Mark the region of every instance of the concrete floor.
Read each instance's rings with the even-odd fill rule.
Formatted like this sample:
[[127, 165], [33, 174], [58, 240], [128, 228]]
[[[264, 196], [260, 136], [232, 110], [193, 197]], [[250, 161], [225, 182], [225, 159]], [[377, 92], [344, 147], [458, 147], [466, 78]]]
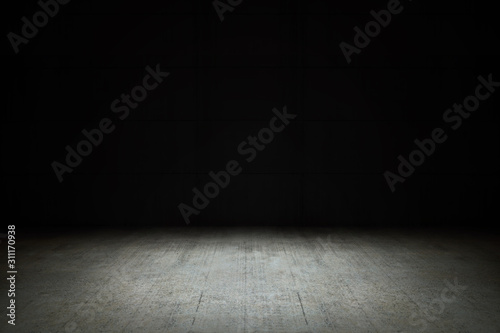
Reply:
[[[179, 230], [112, 231], [64, 235], [18, 236], [16, 249], [18, 272], [16, 300], [17, 308], [16, 326], [7, 325], [5, 313], [0, 328], [4, 332], [288, 332], [500, 332], [500, 267], [498, 238], [491, 236], [474, 237], [470, 235], [401, 231], [382, 231], [246, 229], [188, 229]], [[2, 263], [6, 251], [2, 251]]]

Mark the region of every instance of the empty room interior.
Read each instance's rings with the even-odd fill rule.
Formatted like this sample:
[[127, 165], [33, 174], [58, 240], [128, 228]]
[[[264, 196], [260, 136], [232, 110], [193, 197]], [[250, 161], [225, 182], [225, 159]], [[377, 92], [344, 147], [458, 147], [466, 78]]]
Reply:
[[257, 0], [102, 2], [97, 1], [35, 0], [9, 4], [4, 16], [4, 108], [2, 132], [2, 183], [4, 215], [0, 239], [2, 321], [0, 332], [52, 333], [93, 332], [257, 333], [376, 332], [500, 332], [499, 132], [500, 80], [498, 39], [500, 30], [494, 5], [466, 0], [434, 3], [406, 0], [337, 2], [296, 0], [272, 2]]

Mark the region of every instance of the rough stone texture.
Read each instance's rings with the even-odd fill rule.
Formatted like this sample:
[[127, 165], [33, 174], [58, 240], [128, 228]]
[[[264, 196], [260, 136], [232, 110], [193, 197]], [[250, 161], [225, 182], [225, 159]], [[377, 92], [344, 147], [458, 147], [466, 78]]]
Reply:
[[[18, 236], [16, 249], [18, 274], [16, 299], [17, 307], [16, 326], [7, 325], [5, 313], [0, 328], [2, 332], [315, 332], [500, 332], [500, 270], [497, 238], [493, 236], [401, 231], [368, 231], [321, 229], [189, 229], [126, 231], [101, 231], [60, 235]], [[445, 279], [454, 284], [455, 278], [459, 285], [467, 286], [455, 296], [443, 289], [447, 286]], [[441, 303], [442, 294], [449, 301]], [[1, 260], [6, 263], [5, 250]]]

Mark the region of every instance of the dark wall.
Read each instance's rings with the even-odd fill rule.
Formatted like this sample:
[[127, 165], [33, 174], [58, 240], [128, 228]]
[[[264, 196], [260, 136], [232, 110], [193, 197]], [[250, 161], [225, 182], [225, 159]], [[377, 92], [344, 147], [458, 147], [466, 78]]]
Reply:
[[[211, 2], [183, 1], [73, 1], [61, 7], [59, 13], [15, 54], [7, 37], [3, 41], [2, 56], [6, 74], [2, 134], [2, 187], [8, 220], [20, 227], [41, 226], [186, 226], [177, 206], [182, 202], [192, 205], [193, 187], [201, 189], [210, 179], [207, 173], [224, 169], [228, 160], [240, 160], [242, 170], [198, 216], [191, 216], [191, 226], [231, 225], [330, 226], [468, 226], [486, 228], [498, 218], [499, 118], [500, 91], [492, 94], [455, 132], [442, 121], [443, 112], [474, 92], [480, 75], [500, 81], [497, 19], [493, 4], [484, 6], [472, 1], [439, 2], [402, 1], [403, 10], [358, 54], [354, 54], [349, 65], [338, 44], [343, 41], [353, 45], [354, 26], [362, 27], [372, 19], [369, 11], [386, 9], [388, 1], [276, 1], [244, 0], [221, 22]], [[397, 172], [399, 154], [407, 157], [416, 147], [413, 140], [428, 138], [435, 127], [445, 128], [448, 139], [392, 193], [384, 177], [384, 171]], [[60, 184], [52, 168], [53, 161], [64, 163], [67, 145], [74, 147], [84, 138], [80, 131], [96, 128], [102, 118], [110, 118], [116, 127]], [[147, 67], [157, 65], [170, 74], [124, 121], [111, 111], [110, 103], [142, 82]], [[269, 125], [273, 108], [284, 109], [298, 116], [250, 163], [237, 150], [239, 143]], [[6, 12], [3, 31], [20, 33], [23, 16], [31, 17], [39, 8], [35, 1], [28, 1]]]

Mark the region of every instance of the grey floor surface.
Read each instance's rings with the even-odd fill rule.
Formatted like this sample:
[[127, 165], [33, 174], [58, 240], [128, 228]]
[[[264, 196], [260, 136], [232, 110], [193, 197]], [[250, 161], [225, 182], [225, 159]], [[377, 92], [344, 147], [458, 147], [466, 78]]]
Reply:
[[[491, 235], [475, 236], [471, 234], [383, 230], [365, 231], [323, 229], [189, 229], [77, 232], [70, 235], [47, 234], [17, 239], [16, 326], [8, 325], [5, 313], [0, 328], [2, 332], [323, 332], [500, 332], [500, 262], [498, 237]], [[7, 304], [6, 290], [8, 286], [4, 279], [3, 305]], [[1, 260], [6, 263], [6, 255], [2, 252]]]

